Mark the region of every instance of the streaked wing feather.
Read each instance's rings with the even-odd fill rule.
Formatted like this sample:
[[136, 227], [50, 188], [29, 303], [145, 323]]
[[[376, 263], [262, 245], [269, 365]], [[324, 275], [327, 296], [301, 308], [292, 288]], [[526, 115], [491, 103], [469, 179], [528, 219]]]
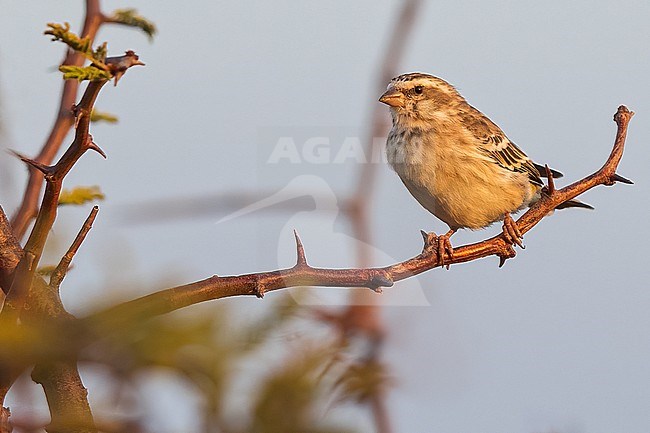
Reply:
[[531, 183], [541, 186], [544, 186], [540, 177], [540, 173], [533, 162], [527, 156], [523, 151], [507, 138], [500, 128], [474, 108], [470, 107], [471, 111], [461, 114], [462, 124], [481, 142], [481, 150], [496, 163], [508, 170], [527, 174]]

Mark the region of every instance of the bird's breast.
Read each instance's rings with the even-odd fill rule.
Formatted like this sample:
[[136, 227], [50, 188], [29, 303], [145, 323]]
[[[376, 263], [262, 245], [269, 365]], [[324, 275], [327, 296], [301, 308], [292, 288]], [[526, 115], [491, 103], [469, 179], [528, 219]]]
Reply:
[[387, 159], [409, 191], [423, 207], [454, 229], [467, 227], [474, 229], [485, 227], [502, 218], [506, 212], [513, 212], [528, 204], [533, 195], [526, 175], [504, 169], [487, 158], [464, 136], [451, 136], [432, 132], [398, 130], [394, 128], [389, 135], [387, 142]]

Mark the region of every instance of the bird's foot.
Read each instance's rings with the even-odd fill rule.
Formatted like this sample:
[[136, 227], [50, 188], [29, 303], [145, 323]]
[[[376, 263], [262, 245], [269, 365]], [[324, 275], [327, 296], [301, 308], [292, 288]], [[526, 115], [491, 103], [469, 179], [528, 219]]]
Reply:
[[[446, 266], [448, 270], [451, 263], [450, 263], [453, 258], [454, 251], [449, 238], [455, 233], [455, 230], [449, 230], [446, 234], [438, 236], [433, 232], [428, 233], [423, 231], [421, 232], [424, 239], [424, 247], [423, 252], [436, 252], [442, 266]], [[445, 258], [448, 257], [448, 262]]]
[[518, 227], [515, 221], [514, 221], [509, 213], [506, 213], [504, 217], [503, 232], [504, 239], [510, 244], [517, 244], [520, 248], [525, 249], [525, 247], [522, 242], [523, 236]]

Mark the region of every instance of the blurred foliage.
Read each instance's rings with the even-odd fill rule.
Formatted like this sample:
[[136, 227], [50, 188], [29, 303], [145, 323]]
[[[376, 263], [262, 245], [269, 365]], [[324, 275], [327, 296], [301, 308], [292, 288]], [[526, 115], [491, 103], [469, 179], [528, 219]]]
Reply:
[[373, 359], [369, 359], [351, 363], [341, 375], [337, 382], [342, 400], [351, 400], [358, 403], [367, 403], [372, 397], [383, 394], [390, 383], [390, 376], [385, 365]]
[[144, 32], [149, 38], [151, 41], [157, 30], [155, 24], [138, 14], [137, 10], [133, 8], [117, 9], [108, 17], [111, 22], [123, 24], [129, 26], [138, 28]]
[[89, 202], [105, 200], [105, 196], [100, 190], [99, 186], [79, 186], [69, 190], [64, 188], [59, 197], [59, 206], [70, 205], [82, 205]]
[[[282, 296], [261, 319], [245, 323], [232, 315], [224, 305], [215, 305], [208, 315], [189, 315], [176, 313], [149, 320], [141, 320], [136, 317], [110, 318], [110, 324], [96, 324], [96, 329], [107, 334], [79, 355], [79, 360], [104, 365], [119, 384], [134, 384], [148, 372], [163, 369], [189, 383], [200, 398], [204, 432], [241, 433], [341, 433], [354, 431], [335, 425], [325, 415], [333, 404], [357, 403], [371, 390], [383, 387], [378, 378], [385, 378], [384, 371], [373, 368], [369, 371], [353, 357], [353, 349], [328, 327], [295, 313], [304, 312], [289, 296]], [[326, 337], [317, 337], [313, 327], [325, 328]], [[299, 329], [299, 337], [286, 338], [287, 333], [292, 333]], [[242, 394], [242, 382], [253, 385]]]
[[279, 368], [270, 372], [264, 379], [259, 388], [259, 393], [254, 404], [252, 425], [249, 431], [263, 433], [309, 432], [339, 432], [350, 431], [324, 426], [320, 426], [314, 421], [318, 419], [318, 409], [321, 404], [324, 382], [322, 373], [331, 361], [331, 355], [330, 351], [317, 348], [294, 354]]
[[93, 109], [91, 113], [91, 117], [90, 118], [91, 122], [97, 122], [116, 123], [119, 121], [118, 117], [110, 113], [104, 112], [99, 111], [95, 109]]

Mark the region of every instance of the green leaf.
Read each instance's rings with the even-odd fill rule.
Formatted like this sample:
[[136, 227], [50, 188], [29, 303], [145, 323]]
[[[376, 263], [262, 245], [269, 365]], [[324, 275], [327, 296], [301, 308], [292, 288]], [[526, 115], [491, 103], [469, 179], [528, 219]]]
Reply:
[[138, 28], [141, 30], [152, 40], [154, 35], [157, 31], [154, 23], [139, 15], [136, 9], [130, 8], [123, 9], [119, 9], [113, 12], [113, 14], [109, 17], [109, 21], [112, 22]]
[[66, 21], [63, 25], [56, 23], [49, 23], [46, 25], [50, 28], [43, 33], [46, 35], [52, 35], [52, 41], [60, 40], [76, 51], [83, 53], [87, 53], [91, 52], [91, 41], [89, 37], [81, 38], [74, 33], [70, 31], [70, 26]]
[[89, 60], [93, 62], [96, 68], [108, 71], [108, 67], [103, 63], [106, 57], [107, 51], [106, 43], [105, 42], [99, 46], [94, 50], [92, 48], [92, 40], [88, 37], [81, 38], [73, 32], [71, 32], [69, 23], [65, 22], [63, 25], [56, 23], [49, 23], [46, 25], [50, 28], [43, 33], [52, 36], [52, 41], [62, 41], [72, 49], [81, 54]]
[[64, 189], [61, 193], [59, 199], [59, 205], [81, 205], [92, 201], [103, 200], [105, 197], [98, 186], [82, 187], [76, 187], [71, 190]]
[[63, 65], [58, 68], [63, 74], [63, 78], [67, 80], [70, 79], [75, 79], [79, 81], [90, 80], [88, 81], [99, 80], [110, 80], [113, 76], [107, 71], [103, 70], [91, 65], [84, 67]]
[[96, 61], [104, 62], [106, 58], [107, 54], [107, 44], [105, 41], [104, 43], [100, 45], [93, 51], [92, 56]]
[[119, 121], [118, 117], [110, 113], [104, 112], [99, 111], [95, 109], [93, 109], [90, 118], [91, 122], [97, 122], [116, 123]]

